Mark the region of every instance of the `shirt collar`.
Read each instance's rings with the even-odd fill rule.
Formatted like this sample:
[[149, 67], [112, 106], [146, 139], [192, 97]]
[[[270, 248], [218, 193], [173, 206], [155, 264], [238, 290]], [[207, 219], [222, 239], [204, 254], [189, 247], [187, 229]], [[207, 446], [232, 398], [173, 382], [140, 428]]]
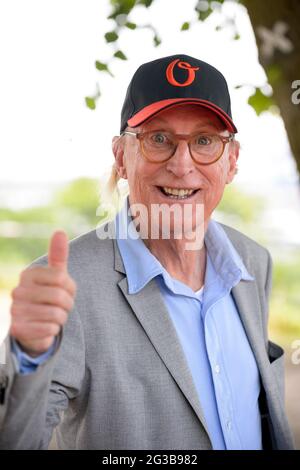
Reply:
[[[127, 195], [124, 205], [114, 220], [115, 224], [116, 236], [117, 242], [124, 265], [127, 277], [129, 294], [133, 294], [138, 292], [153, 278], [160, 275], [163, 277], [166, 286], [172, 291], [177, 294], [193, 296], [197, 297], [192, 289], [171, 277], [156, 257], [152, 254], [138, 234], [132, 219], [129, 213], [129, 199]], [[205, 242], [208, 254], [215, 271], [222, 279], [226, 287], [232, 287], [238, 283], [241, 279], [248, 280], [255, 280], [248, 272], [242, 260], [230, 241], [223, 228], [212, 219], [209, 223], [205, 236]]]
[[164, 269], [162, 265], [146, 246], [136, 230], [135, 226], [129, 213], [129, 199], [127, 195], [125, 203], [115, 219], [115, 230], [117, 242], [124, 265], [127, 277], [129, 294], [135, 293], [142, 289], [152, 278], [162, 273]]
[[207, 251], [215, 271], [219, 276], [227, 287], [232, 287], [238, 283], [241, 280], [253, 281], [254, 277], [249, 273], [240, 256], [233, 245], [222, 226], [214, 220], [210, 220], [205, 236], [205, 243]]

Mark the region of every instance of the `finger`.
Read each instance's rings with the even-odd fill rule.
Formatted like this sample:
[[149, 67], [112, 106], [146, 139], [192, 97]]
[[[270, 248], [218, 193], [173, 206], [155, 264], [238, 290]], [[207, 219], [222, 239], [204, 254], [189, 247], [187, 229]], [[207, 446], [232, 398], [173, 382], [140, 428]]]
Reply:
[[53, 267], [57, 267], [63, 270], [67, 270], [68, 250], [68, 239], [67, 235], [64, 231], [60, 230], [55, 232], [52, 236], [50, 242], [48, 253], [48, 264]]
[[20, 284], [25, 287], [26, 286], [30, 287], [33, 283], [34, 284], [49, 286], [56, 286], [65, 288], [69, 293], [70, 295], [74, 295], [76, 291], [76, 285], [75, 281], [71, 278], [67, 271], [61, 270], [60, 268], [49, 266], [33, 266], [28, 268], [21, 272], [20, 277]]
[[37, 322], [35, 321], [46, 322], [52, 322], [62, 326], [66, 322], [68, 317], [68, 313], [63, 309], [59, 307], [51, 305], [42, 305], [30, 303], [19, 302], [14, 302], [12, 303], [10, 311], [12, 316], [12, 321]]
[[38, 340], [53, 336], [57, 336], [61, 330], [61, 326], [57, 324], [49, 322], [20, 322], [13, 322], [10, 329], [10, 334], [15, 337], [21, 342]]
[[[55, 337], [51, 336], [41, 339], [26, 341], [20, 341], [16, 336], [15, 338], [22, 350], [29, 355], [34, 358], [42, 354], [48, 350], [54, 343], [55, 341]], [[13, 337], [14, 336], [11, 331], [10, 333]]]
[[12, 292], [12, 298], [14, 301], [27, 302], [38, 304], [48, 304], [57, 306], [69, 311], [73, 308], [74, 302], [74, 298], [65, 290], [61, 288], [57, 287], [40, 286], [37, 288], [30, 288], [19, 285]]
[[32, 340], [25, 342], [20, 343], [20, 341], [16, 338], [22, 349], [23, 350], [28, 354], [33, 357], [36, 357], [45, 352], [54, 344], [55, 338], [56, 337], [50, 336], [42, 339]]

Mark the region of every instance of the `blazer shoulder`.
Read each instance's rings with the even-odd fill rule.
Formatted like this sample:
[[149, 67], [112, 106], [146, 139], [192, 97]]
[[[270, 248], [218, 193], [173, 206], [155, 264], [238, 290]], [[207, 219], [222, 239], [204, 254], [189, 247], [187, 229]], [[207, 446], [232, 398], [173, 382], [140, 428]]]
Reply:
[[221, 223], [219, 224], [224, 230], [231, 242], [242, 258], [246, 258], [250, 259], [259, 260], [261, 264], [269, 264], [271, 257], [270, 253], [268, 249], [257, 242], [243, 233], [231, 227]]
[[107, 254], [113, 250], [112, 246], [113, 230], [113, 224], [109, 222], [101, 225], [101, 231], [97, 228], [91, 230], [76, 237], [69, 241], [69, 253], [71, 261], [74, 257], [80, 260], [83, 260], [83, 258], [93, 258], [98, 255], [102, 255]]
[[[113, 224], [110, 222], [102, 225], [101, 236], [98, 228], [87, 231], [68, 241], [69, 247], [69, 252], [68, 267], [82, 269], [87, 266], [92, 266], [96, 260], [101, 260], [102, 265], [112, 261], [114, 254], [112, 239]], [[46, 265], [48, 262], [48, 257], [46, 253], [33, 261], [30, 265]], [[106, 238], [103, 235], [104, 229], [107, 234]]]

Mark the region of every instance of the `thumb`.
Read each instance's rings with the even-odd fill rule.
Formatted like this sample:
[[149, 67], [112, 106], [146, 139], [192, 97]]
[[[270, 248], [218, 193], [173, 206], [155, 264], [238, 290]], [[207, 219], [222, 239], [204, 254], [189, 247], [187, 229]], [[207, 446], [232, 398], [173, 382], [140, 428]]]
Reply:
[[49, 266], [56, 267], [61, 268], [59, 269], [67, 270], [68, 250], [69, 252], [68, 241], [68, 236], [64, 231], [60, 230], [54, 233], [51, 238], [48, 253], [48, 262]]

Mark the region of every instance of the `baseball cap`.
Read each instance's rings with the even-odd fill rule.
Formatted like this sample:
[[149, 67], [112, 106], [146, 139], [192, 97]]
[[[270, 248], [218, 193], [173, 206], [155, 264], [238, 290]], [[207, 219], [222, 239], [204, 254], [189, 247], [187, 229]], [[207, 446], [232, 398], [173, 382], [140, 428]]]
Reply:
[[127, 126], [135, 127], [145, 122], [163, 110], [181, 103], [196, 104], [209, 109], [217, 114], [230, 132], [236, 133], [237, 129], [232, 120], [230, 97], [226, 80], [219, 70], [203, 61], [184, 54], [178, 54], [161, 58], [142, 64], [135, 72], [129, 84], [121, 113], [121, 119], [120, 134], [124, 131]]

